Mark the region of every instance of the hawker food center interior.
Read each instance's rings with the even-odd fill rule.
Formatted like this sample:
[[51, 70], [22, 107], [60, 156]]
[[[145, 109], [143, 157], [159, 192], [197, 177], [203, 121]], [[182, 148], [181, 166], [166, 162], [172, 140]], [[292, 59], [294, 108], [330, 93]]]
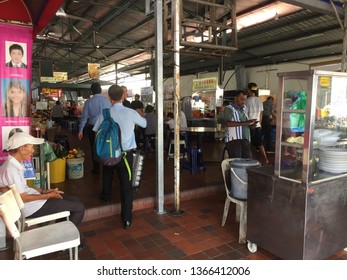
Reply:
[[345, 1], [286, 1], [192, 0], [153, 1], [147, 0], [39, 1], [7, 1], [0, 3], [0, 83], [1, 95], [0, 216], [0, 260], [9, 260], [336, 260], [347, 259], [346, 214], [347, 170], [347, 95]]

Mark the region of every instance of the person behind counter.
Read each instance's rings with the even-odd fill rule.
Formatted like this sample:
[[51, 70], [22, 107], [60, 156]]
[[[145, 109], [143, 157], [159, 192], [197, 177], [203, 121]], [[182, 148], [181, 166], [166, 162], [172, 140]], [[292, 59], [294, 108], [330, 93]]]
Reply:
[[62, 122], [64, 115], [64, 110], [62, 106], [61, 107], [61, 102], [58, 100], [52, 108], [51, 113], [51, 119], [56, 123], [60, 125], [62, 124]]
[[235, 97], [235, 102], [224, 109], [224, 119], [223, 121], [227, 129], [225, 133], [225, 146], [227, 149], [229, 158], [252, 158], [250, 146], [250, 126], [255, 126], [256, 122], [256, 119], [249, 119], [247, 113], [245, 102], [248, 94], [240, 89]]

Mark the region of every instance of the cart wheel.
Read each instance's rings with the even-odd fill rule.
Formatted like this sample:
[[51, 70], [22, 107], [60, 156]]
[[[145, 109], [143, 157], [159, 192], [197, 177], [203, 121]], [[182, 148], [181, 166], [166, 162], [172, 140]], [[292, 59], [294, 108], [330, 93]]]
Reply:
[[257, 246], [256, 244], [249, 241], [247, 243], [247, 247], [250, 252], [252, 253], [256, 253], [257, 251]]

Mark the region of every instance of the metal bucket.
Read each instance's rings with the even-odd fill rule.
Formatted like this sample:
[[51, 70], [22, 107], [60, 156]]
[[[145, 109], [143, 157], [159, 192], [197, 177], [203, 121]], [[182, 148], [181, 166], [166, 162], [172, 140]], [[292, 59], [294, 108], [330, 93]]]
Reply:
[[240, 199], [247, 199], [248, 176], [247, 172], [247, 168], [251, 167], [255, 167], [260, 165], [259, 161], [253, 159], [249, 159], [238, 158], [234, 159], [230, 162], [231, 189], [231, 193], [233, 197]]

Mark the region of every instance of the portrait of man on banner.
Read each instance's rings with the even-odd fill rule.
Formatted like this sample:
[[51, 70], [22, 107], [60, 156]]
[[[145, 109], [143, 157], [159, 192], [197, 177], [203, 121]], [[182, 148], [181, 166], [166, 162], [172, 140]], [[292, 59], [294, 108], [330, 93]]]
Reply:
[[27, 69], [27, 48], [26, 43], [23, 43], [6, 41], [5, 44], [6, 55], [5, 53], [6, 61], [6, 67], [22, 68]]
[[29, 81], [25, 80], [9, 79], [2, 79], [1, 83], [2, 87], [1, 86], [2, 98], [2, 116], [7, 117], [29, 117], [29, 110], [30, 102], [29, 91], [30, 85]]

